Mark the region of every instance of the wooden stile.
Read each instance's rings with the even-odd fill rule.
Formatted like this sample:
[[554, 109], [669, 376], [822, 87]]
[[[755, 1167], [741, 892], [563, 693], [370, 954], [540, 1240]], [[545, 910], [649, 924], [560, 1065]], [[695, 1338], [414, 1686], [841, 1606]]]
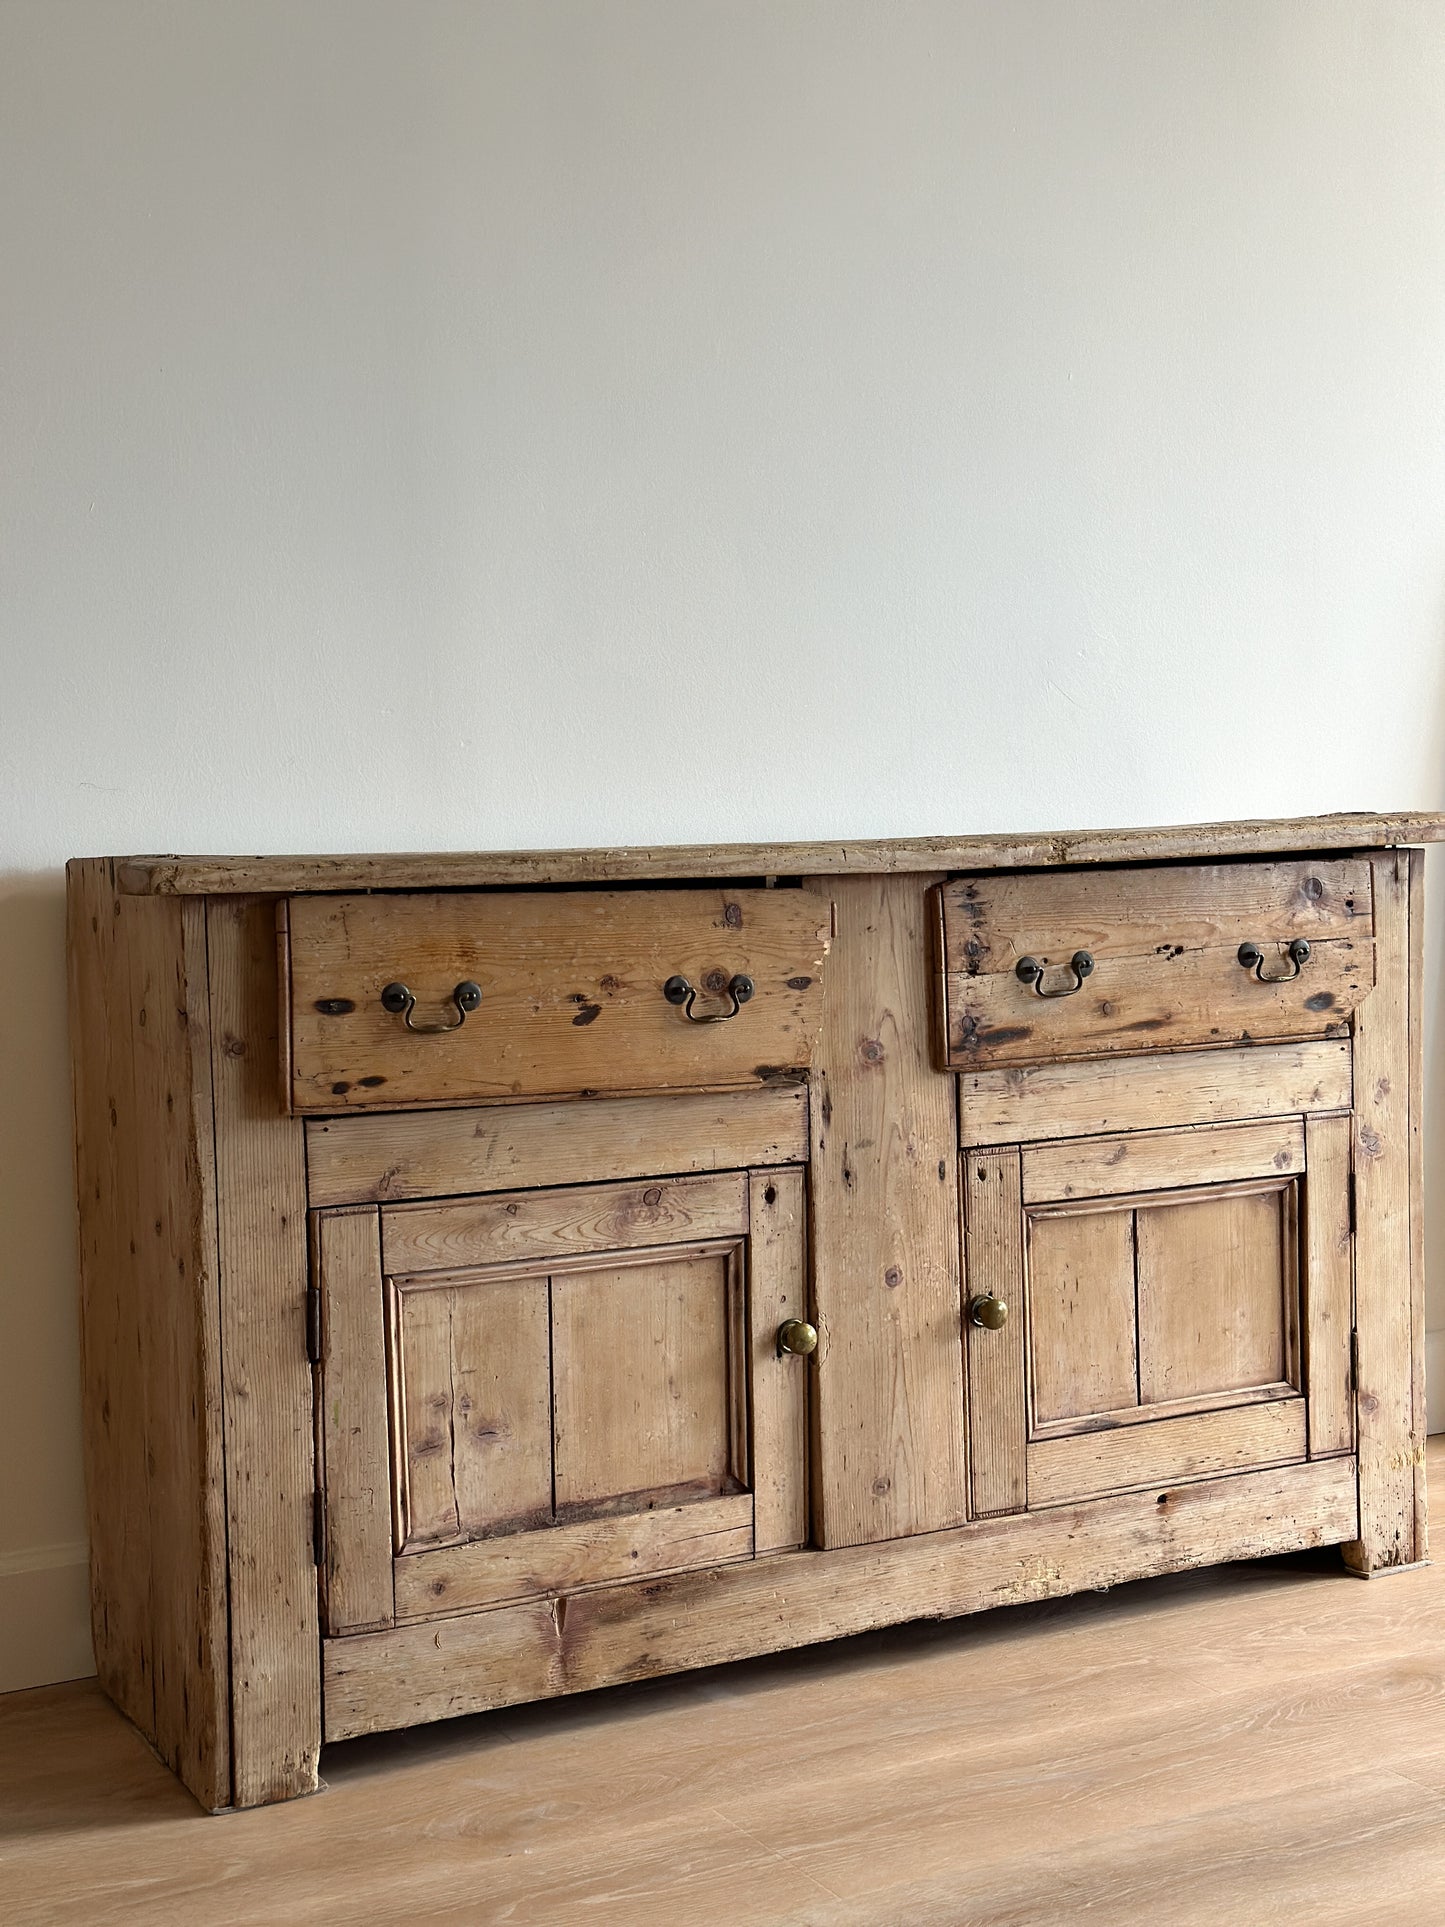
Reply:
[[1357, 1415], [1361, 1535], [1345, 1556], [1361, 1571], [1412, 1563], [1416, 1557], [1416, 1475], [1423, 1462], [1423, 1438], [1416, 1430], [1413, 1344], [1416, 1325], [1415, 1239], [1411, 1222], [1409, 867], [1408, 856], [1394, 855], [1374, 859], [1377, 948], [1381, 965], [1376, 989], [1357, 1014], [1355, 1040], [1355, 1103], [1353, 1149], [1356, 1201]]
[[1304, 1332], [1310, 1455], [1315, 1457], [1354, 1450], [1352, 1367], [1353, 1286], [1353, 1237], [1350, 1208], [1351, 1164], [1351, 1127], [1349, 1117], [1309, 1117], [1306, 1122], [1308, 1174], [1305, 1189], [1305, 1285]]
[[1409, 946], [1409, 1011], [1408, 1028], [1410, 1171], [1410, 1259], [1412, 1438], [1414, 1442], [1414, 1527], [1413, 1548], [1416, 1562], [1429, 1557], [1424, 1449], [1428, 1426], [1425, 1371], [1426, 1319], [1424, 1236], [1425, 1201], [1423, 1151], [1424, 1086], [1423, 1049], [1425, 1018], [1424, 984], [1425, 918], [1425, 852], [1416, 848], [1405, 853], [1408, 864]]
[[841, 1546], [942, 1529], [967, 1517], [958, 1259], [957, 1129], [952, 1086], [933, 1072], [928, 1052], [930, 996], [926, 878], [858, 878], [832, 884], [836, 928], [815, 1067], [812, 1165], [814, 1295], [822, 1339], [817, 1368], [816, 1532], [818, 1544]]
[[1008, 1309], [1007, 1323], [998, 1331], [967, 1323], [968, 1405], [971, 1418], [972, 1510], [977, 1518], [1022, 1511], [1028, 1502], [1025, 1395], [1026, 1310], [1023, 1287], [1024, 1269], [1021, 1170], [1017, 1151], [971, 1154], [963, 1160], [966, 1289], [970, 1300], [985, 1295], [1003, 1300]]
[[375, 1207], [317, 1214], [313, 1219], [313, 1260], [321, 1312], [320, 1407], [318, 1431], [319, 1473], [327, 1497], [323, 1573], [326, 1629], [333, 1634], [390, 1624], [393, 1618], [391, 1477], [387, 1451], [387, 1369], [378, 1214]]
[[306, 1346], [307, 1235], [304, 1142], [300, 1123], [281, 1116], [276, 1099], [277, 1005], [274, 922], [268, 902], [240, 897], [207, 904], [226, 1455], [234, 1803], [246, 1807], [315, 1790], [322, 1718], [314, 1652], [320, 1635], [313, 1535], [315, 1476], [311, 1375]]
[[750, 1174], [749, 1310], [750, 1386], [753, 1449], [754, 1535], [758, 1554], [796, 1548], [807, 1541], [808, 1360], [779, 1352], [775, 1334], [786, 1320], [808, 1317], [805, 1183], [802, 1169], [792, 1169]]

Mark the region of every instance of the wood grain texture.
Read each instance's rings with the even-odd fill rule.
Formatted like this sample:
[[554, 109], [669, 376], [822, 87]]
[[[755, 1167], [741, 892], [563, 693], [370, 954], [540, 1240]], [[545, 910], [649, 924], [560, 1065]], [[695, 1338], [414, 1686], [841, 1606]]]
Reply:
[[605, 1265], [554, 1276], [552, 1286], [554, 1491], [557, 1514], [627, 1495], [698, 1483], [720, 1492], [735, 1473], [733, 1401], [745, 1399], [745, 1388], [731, 1382], [730, 1361], [736, 1354], [741, 1308], [728, 1257], [661, 1253], [652, 1262], [613, 1269]]
[[794, 1548], [805, 1543], [808, 1535], [807, 1480], [807, 1425], [811, 1366], [808, 1358], [779, 1353], [776, 1334], [784, 1320], [808, 1318], [805, 1171], [793, 1168], [750, 1173], [748, 1268], [748, 1336], [755, 1549], [760, 1553]]
[[387, 1444], [387, 1383], [378, 1212], [372, 1207], [317, 1214], [312, 1220], [313, 1261], [323, 1314], [319, 1438], [325, 1508], [324, 1619], [327, 1632], [336, 1633], [389, 1624], [393, 1619], [391, 1474]]
[[[827, 931], [817, 897], [796, 889], [696, 890], [295, 897], [290, 904], [292, 1106], [299, 1112], [339, 1112], [518, 1098], [753, 1087], [807, 1067], [819, 1018]], [[396, 980], [414, 992], [417, 1024], [449, 1024], [445, 1035], [419, 1035], [380, 1004], [381, 989]], [[664, 998], [663, 985], [678, 974], [700, 991], [694, 1017]], [[481, 986], [481, 1005], [461, 1023], [451, 993], [465, 979]], [[755, 994], [730, 1016], [727, 986], [736, 973], [751, 978]]]
[[1300, 936], [1313, 943], [1341, 939], [1365, 941], [1373, 932], [1369, 859], [1319, 859], [1310, 857], [1288, 860], [1022, 875], [1000, 874], [952, 880], [941, 889], [947, 971], [969, 975], [1012, 974], [1019, 957], [1029, 954], [1059, 966], [1079, 947], [1091, 951], [1098, 965], [1115, 958], [1156, 956], [1167, 962], [1167, 952], [1223, 949], [1233, 955], [1242, 941], [1253, 940], [1266, 947]]
[[396, 1606], [399, 1620], [484, 1608], [536, 1594], [568, 1592], [575, 1588], [748, 1558], [753, 1555], [753, 1496], [745, 1491], [582, 1519], [537, 1530], [498, 1534], [471, 1543], [403, 1556], [395, 1561]]
[[292, 856], [139, 856], [115, 859], [121, 889], [141, 893], [212, 895], [384, 889], [448, 889], [724, 877], [868, 875], [1117, 864], [1199, 858], [1248, 857], [1301, 851], [1364, 850], [1445, 840], [1445, 816], [1428, 812], [1359, 812], [1287, 819], [1242, 820], [1183, 826], [804, 843], [622, 847], [560, 851]]
[[1064, 1438], [1125, 1426], [1156, 1423], [1162, 1419], [1206, 1413], [1234, 1411], [1242, 1406], [1300, 1397], [1299, 1387], [1284, 1380], [1263, 1385], [1211, 1393], [1196, 1393], [1176, 1401], [1163, 1401], [1145, 1406], [1130, 1404], [1101, 1413], [1046, 1421], [1035, 1418], [1029, 1437]]
[[1425, 989], [1425, 852], [1408, 852], [1409, 982], [1408, 1048], [1409, 1090], [1411, 1278], [1410, 1287], [1412, 1360], [1412, 1437], [1419, 1445], [1414, 1478], [1414, 1549], [1417, 1562], [1428, 1557], [1427, 1474], [1423, 1455], [1427, 1431], [1426, 1372], [1426, 1277], [1424, 1228], [1426, 1205], [1423, 1161]]
[[[1134, 1215], [1129, 1211], [1038, 1215], [1027, 1220], [1027, 1347], [1031, 1393], [1029, 1432], [1037, 1426], [1092, 1414], [1112, 1413], [1138, 1402]], [[987, 1424], [986, 1414], [979, 1409], [979, 1424]]]
[[[7, 1819], [6, 1904], [13, 1927], [84, 1918], [166, 1927], [195, 1919], [200, 1895], [207, 1927], [285, 1920], [291, 1927], [326, 1927], [360, 1894], [386, 1919], [476, 1918], [478, 1910], [530, 1922], [586, 1920], [603, 1927], [841, 1927], [959, 1927], [961, 1895], [971, 1927], [1100, 1921], [1182, 1927], [1333, 1920], [1366, 1894], [1365, 1912], [1410, 1923], [1445, 1917], [1442, 1683], [1431, 1652], [1445, 1601], [1445, 1571], [1436, 1565], [1369, 1588], [1339, 1577], [1327, 1556], [1214, 1568], [953, 1624], [919, 1623], [855, 1641], [623, 1690], [598, 1703], [553, 1703], [328, 1749], [327, 1796], [239, 1825], [197, 1827], [188, 1798], [88, 1682], [0, 1699], [0, 1807]], [[1021, 1788], [1049, 1788], [1048, 1827]]]
[[517, 1703], [808, 1644], [918, 1616], [945, 1617], [1209, 1563], [1340, 1541], [1357, 1529], [1357, 1498], [1350, 1459], [1332, 1459], [1169, 1488], [1162, 1506], [1155, 1490], [906, 1538], [894, 1544], [797, 1553], [568, 1596], [565, 1615], [545, 1601], [325, 1643], [323, 1664], [329, 1739]]
[[747, 1178], [737, 1172], [649, 1182], [582, 1186], [499, 1194], [452, 1204], [391, 1206], [382, 1212], [384, 1268], [391, 1275], [466, 1269], [505, 1262], [541, 1264], [591, 1253], [743, 1236], [747, 1229]]
[[1233, 950], [1182, 951], [1167, 958], [1126, 956], [1102, 961], [1076, 994], [1042, 998], [1010, 972], [976, 977], [948, 977], [947, 1065], [964, 1071], [978, 1065], [1027, 1064], [1092, 1055], [1246, 1043], [1259, 1039], [1345, 1035], [1351, 1013], [1373, 985], [1373, 942], [1318, 942], [1301, 977], [1289, 982], [1259, 982], [1241, 967]]
[[68, 952], [76, 1137], [85, 1462], [91, 1549], [92, 1623], [97, 1670], [105, 1688], [208, 1809], [230, 1804], [231, 1788], [219, 1315], [204, 913], [200, 904], [163, 906], [118, 897], [108, 862], [76, 862], [68, 867]]
[[808, 1154], [807, 1089], [799, 1083], [745, 1092], [546, 1103], [307, 1121], [306, 1130], [310, 1195], [313, 1206], [481, 1194], [523, 1186], [546, 1186], [711, 1172], [804, 1162]]
[[1391, 855], [1374, 859], [1378, 973], [1377, 988], [1357, 1014], [1355, 1040], [1354, 1164], [1357, 1210], [1355, 1261], [1358, 1344], [1357, 1427], [1362, 1536], [1349, 1557], [1364, 1572], [1416, 1560], [1417, 1472], [1422, 1464], [1423, 1436], [1417, 1431], [1414, 1389], [1415, 1243], [1411, 1222], [1411, 1163], [1409, 858]]
[[278, 994], [273, 910], [265, 899], [236, 898], [207, 904], [227, 1483], [234, 1805], [259, 1805], [316, 1789], [321, 1714], [315, 1656], [319, 1632], [312, 1527], [315, 1463], [311, 1376], [304, 1335], [308, 1269], [304, 1143], [301, 1124], [280, 1115], [276, 1090]]
[[1080, 1434], [1072, 1438], [1036, 1440], [1027, 1447], [1030, 1510], [1069, 1504], [1101, 1494], [1148, 1486], [1153, 1488], [1305, 1458], [1307, 1449], [1305, 1400], [1298, 1395], [1276, 1401], [1247, 1403], [1228, 1410], [1185, 1415]]
[[1349, 1110], [1352, 1100], [1351, 1047], [1347, 1038], [1187, 1052], [1090, 1062], [1071, 1062], [962, 1073], [959, 1078], [961, 1143], [966, 1146], [1052, 1140], [1155, 1129], [1200, 1126], [1268, 1116]]
[[815, 1303], [821, 1336], [816, 1372], [815, 1539], [838, 1547], [941, 1529], [967, 1515], [961, 1348], [956, 1121], [952, 1083], [934, 1071], [929, 1056], [931, 962], [927, 894], [931, 878], [865, 877], [831, 885], [836, 923], [814, 1077], [810, 1179]]
[[1242, 1180], [1304, 1171], [1304, 1128], [1298, 1117], [1239, 1125], [1200, 1127], [1183, 1131], [1154, 1131], [1030, 1146], [1022, 1152], [1023, 1197], [1026, 1204]]
[[392, 1284], [390, 1381], [393, 1454], [400, 1480], [398, 1551], [465, 1540], [485, 1532], [514, 1530], [552, 1519], [550, 1292], [546, 1276], [491, 1278], [481, 1275], [414, 1290]]
[[1282, 1188], [1233, 1188], [1178, 1204], [1157, 1205], [1135, 1212], [1139, 1333], [1139, 1403], [1145, 1405], [1293, 1380], [1297, 1369], [1293, 1343], [1298, 1289], [1293, 1186]]
[[971, 1153], [963, 1159], [966, 1294], [969, 1300], [985, 1294], [1001, 1299], [1009, 1309], [1007, 1323], [997, 1332], [966, 1321], [973, 1513], [977, 1518], [1022, 1511], [1028, 1502], [1026, 1439], [1026, 1372], [1027, 1323], [1024, 1283], [1024, 1231], [1018, 1151]]
[[1308, 1393], [1309, 1449], [1312, 1457], [1354, 1449], [1354, 1400], [1351, 1379], [1351, 1331], [1353, 1319], [1353, 1236], [1350, 1223], [1351, 1127], [1349, 1117], [1312, 1117], [1306, 1120], [1308, 1170], [1304, 1192], [1304, 1304], [1302, 1316], [1306, 1389]]
[[[958, 879], [942, 891], [947, 1017], [946, 1061], [957, 1068], [1045, 1061], [1059, 1057], [1345, 1033], [1349, 1014], [1374, 983], [1369, 864], [1365, 862], [1309, 859], [1303, 861]], [[1263, 947], [1271, 973], [1288, 968], [1278, 953], [1295, 936], [1309, 939], [1309, 960], [1291, 980], [1261, 982], [1237, 960], [1240, 943], [1250, 939]], [[1048, 966], [1047, 987], [1056, 992], [1072, 976], [1067, 961], [1079, 949], [1090, 952], [1096, 968], [1072, 994], [1043, 995], [1017, 978], [1015, 967], [1026, 954]]]

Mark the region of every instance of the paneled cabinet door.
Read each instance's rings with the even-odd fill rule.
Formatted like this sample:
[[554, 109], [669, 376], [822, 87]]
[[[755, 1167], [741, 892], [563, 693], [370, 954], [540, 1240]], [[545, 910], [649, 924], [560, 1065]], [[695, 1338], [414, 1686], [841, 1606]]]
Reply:
[[806, 1538], [806, 1359], [778, 1353], [778, 1325], [806, 1315], [803, 1173], [782, 1169], [535, 1190], [455, 1201], [315, 1213], [312, 1235], [323, 1328], [316, 1411], [325, 1525], [324, 1619], [333, 1634], [795, 1547]]
[[1109, 1493], [1352, 1450], [1350, 1119], [1336, 1115], [1040, 1143], [964, 1153], [968, 1368], [973, 1508], [976, 1517], [1040, 1508]]

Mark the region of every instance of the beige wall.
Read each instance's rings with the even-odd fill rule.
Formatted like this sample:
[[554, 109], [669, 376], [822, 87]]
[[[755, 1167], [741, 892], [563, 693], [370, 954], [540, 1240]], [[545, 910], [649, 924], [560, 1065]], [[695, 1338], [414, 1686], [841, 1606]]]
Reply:
[[1445, 392], [1445, 8], [1399, 0], [810, 0], [0, 0], [0, 653], [0, 1687], [86, 1667], [59, 867], [67, 854], [149, 849], [422, 848], [1079, 826], [1444, 802]]

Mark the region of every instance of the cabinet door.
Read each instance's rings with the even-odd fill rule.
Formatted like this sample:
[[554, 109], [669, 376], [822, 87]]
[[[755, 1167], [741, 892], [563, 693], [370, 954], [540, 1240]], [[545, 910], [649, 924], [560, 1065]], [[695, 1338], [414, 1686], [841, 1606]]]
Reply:
[[973, 1507], [976, 1517], [1037, 1508], [1158, 1483], [1171, 1483], [1350, 1450], [1350, 1259], [1348, 1118], [1331, 1116], [1049, 1142], [964, 1154]]
[[778, 1324], [805, 1315], [802, 1172], [791, 1168], [528, 1191], [451, 1202], [317, 1213], [317, 1261], [325, 1333], [319, 1413], [326, 1528], [326, 1621], [333, 1633], [791, 1548], [805, 1540], [806, 1360], [777, 1353]]

